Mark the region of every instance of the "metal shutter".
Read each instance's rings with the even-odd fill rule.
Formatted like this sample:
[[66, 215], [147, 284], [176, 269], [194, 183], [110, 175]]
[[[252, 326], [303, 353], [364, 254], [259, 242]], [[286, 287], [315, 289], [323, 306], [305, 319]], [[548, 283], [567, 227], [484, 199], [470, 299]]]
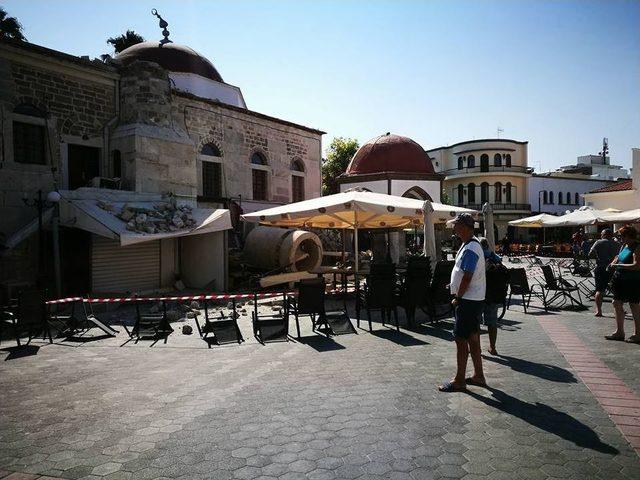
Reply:
[[123, 247], [117, 241], [94, 235], [92, 253], [92, 292], [132, 292], [156, 289], [160, 287], [160, 241], [151, 241]]

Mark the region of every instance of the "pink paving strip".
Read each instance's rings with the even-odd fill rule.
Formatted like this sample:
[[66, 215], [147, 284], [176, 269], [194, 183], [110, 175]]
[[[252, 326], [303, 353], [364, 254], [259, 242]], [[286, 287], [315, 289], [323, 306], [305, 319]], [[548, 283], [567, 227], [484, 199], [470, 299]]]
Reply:
[[580, 379], [589, 389], [602, 407], [608, 414], [618, 429], [632, 446], [638, 455], [640, 455], [640, 397], [632, 390], [587, 347], [574, 332], [565, 326], [552, 319], [535, 317]]

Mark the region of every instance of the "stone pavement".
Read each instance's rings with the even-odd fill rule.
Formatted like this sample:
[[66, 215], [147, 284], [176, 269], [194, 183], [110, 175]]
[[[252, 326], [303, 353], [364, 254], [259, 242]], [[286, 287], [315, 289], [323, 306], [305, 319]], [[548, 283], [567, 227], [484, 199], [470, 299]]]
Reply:
[[602, 340], [612, 327], [612, 318], [597, 319], [586, 313], [546, 313], [536, 310], [525, 316], [518, 305], [505, 316], [498, 338], [499, 357], [484, 356], [490, 389], [470, 387], [468, 393], [439, 394], [436, 385], [454, 372], [455, 360], [449, 322], [398, 333], [377, 323], [373, 331], [327, 339], [312, 333], [305, 319], [302, 340], [263, 346], [251, 339], [248, 319], [240, 319], [247, 343], [209, 349], [195, 336], [170, 335], [167, 343], [126, 343], [123, 332], [118, 338], [83, 342], [58, 341], [53, 345], [36, 342], [33, 348], [19, 352], [6, 341], [0, 348], [0, 471], [17, 472], [61, 478], [106, 479], [251, 479], [427, 479], [438, 478], [491, 479], [600, 478], [610, 480], [640, 478], [640, 459], [590, 388], [582, 382], [581, 371], [566, 357], [568, 345], [556, 333], [575, 335], [584, 346], [583, 354], [591, 353], [636, 396], [640, 394], [637, 366], [640, 359], [640, 346]]

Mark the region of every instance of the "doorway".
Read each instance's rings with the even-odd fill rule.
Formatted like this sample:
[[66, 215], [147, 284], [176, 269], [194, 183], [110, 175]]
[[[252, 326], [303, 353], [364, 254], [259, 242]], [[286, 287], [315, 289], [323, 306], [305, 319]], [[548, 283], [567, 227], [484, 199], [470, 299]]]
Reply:
[[93, 178], [100, 176], [100, 157], [101, 149], [96, 147], [91, 147], [82, 145], [68, 144], [68, 189], [73, 190], [82, 187], [89, 186]]

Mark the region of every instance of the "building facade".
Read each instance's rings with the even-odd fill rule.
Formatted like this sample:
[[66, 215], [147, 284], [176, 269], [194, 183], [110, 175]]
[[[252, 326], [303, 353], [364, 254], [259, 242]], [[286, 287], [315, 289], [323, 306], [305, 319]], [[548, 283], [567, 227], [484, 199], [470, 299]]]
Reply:
[[610, 164], [610, 156], [594, 155], [585, 155], [577, 158], [576, 164], [564, 166], [559, 169], [560, 172], [571, 174], [578, 174], [590, 176], [591, 178], [601, 180], [610, 180], [612, 181], [629, 177], [628, 171], [621, 166]]
[[[133, 193], [169, 195], [178, 202], [196, 208], [229, 208], [237, 213], [321, 195], [321, 140], [324, 132], [247, 109], [240, 88], [226, 83], [211, 62], [191, 49], [174, 43], [144, 42], [122, 52], [109, 64], [78, 57], [28, 43], [0, 40], [0, 109], [1, 121], [0, 178], [0, 242], [4, 247], [0, 260], [0, 283], [33, 283], [39, 270], [51, 268], [40, 263], [38, 233], [32, 229], [38, 210], [24, 203], [54, 190], [73, 190], [89, 186], [128, 191]], [[105, 249], [104, 240], [73, 228], [62, 228], [63, 267], [68, 277], [82, 278], [87, 292], [91, 290], [93, 270], [92, 252]], [[174, 239], [151, 246], [136, 256], [154, 259], [153, 280], [142, 283], [159, 288], [171, 286], [180, 272], [180, 243]], [[45, 247], [48, 251], [50, 207], [43, 206]], [[228, 245], [215, 239], [216, 248], [225, 263]], [[216, 289], [222, 289], [224, 281], [216, 278]], [[184, 269], [194, 269], [187, 259]], [[69, 293], [85, 293], [79, 290], [65, 289]]]
[[497, 234], [500, 238], [506, 234], [509, 221], [529, 215], [531, 211], [528, 190], [528, 182], [534, 169], [528, 167], [528, 142], [505, 139], [484, 139], [461, 142], [453, 145], [427, 150], [436, 171], [444, 176], [443, 189], [447, 195], [451, 204], [481, 210], [483, 204], [489, 202], [493, 207], [495, 224], [497, 228]]
[[553, 172], [534, 174], [528, 179], [528, 190], [529, 196], [528, 201], [531, 205], [533, 212], [561, 215], [567, 211], [576, 209], [584, 205], [583, 195], [592, 190], [604, 187], [614, 182], [594, 179], [587, 175], [575, 174], [568, 174], [557, 171]]
[[629, 180], [612, 183], [605, 187], [587, 192], [584, 196], [585, 205], [598, 209], [614, 208], [622, 211], [631, 210], [640, 208], [640, 148], [632, 148], [632, 174]]

